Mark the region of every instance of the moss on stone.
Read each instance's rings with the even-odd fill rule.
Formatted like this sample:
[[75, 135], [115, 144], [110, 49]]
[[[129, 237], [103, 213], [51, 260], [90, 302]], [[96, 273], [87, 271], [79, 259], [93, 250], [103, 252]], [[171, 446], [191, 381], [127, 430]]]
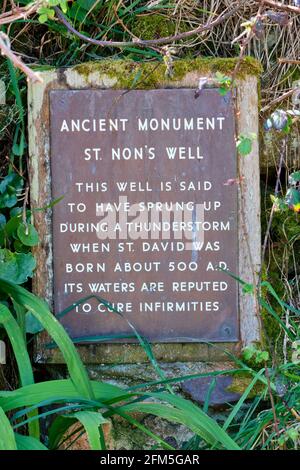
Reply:
[[[235, 375], [231, 384], [227, 387], [227, 391], [228, 391], [242, 395], [245, 391], [253, 379], [253, 377], [244, 375]], [[253, 398], [263, 391], [264, 387], [263, 383], [257, 382], [254, 386], [249, 393], [247, 398], [251, 399], [252, 398]]]
[[[129, 89], [133, 87], [137, 89], [146, 89], [157, 88], [162, 86], [171, 86], [182, 79], [190, 73], [196, 72], [200, 75], [212, 75], [218, 71], [227, 74], [232, 73], [238, 60], [237, 58], [229, 58], [223, 59], [207, 58], [187, 59], [179, 59], [174, 61], [174, 73], [172, 77], [166, 78], [165, 73], [166, 69], [163, 63], [157, 62], [141, 62], [118, 60], [105, 60], [80, 64], [74, 67], [73, 70], [84, 77], [88, 81], [89, 75], [98, 73], [100, 78], [106, 76], [112, 79], [117, 79], [113, 88]], [[261, 66], [258, 61], [250, 57], [245, 57], [241, 62], [237, 78], [242, 79], [247, 75], [259, 75], [261, 72]]]

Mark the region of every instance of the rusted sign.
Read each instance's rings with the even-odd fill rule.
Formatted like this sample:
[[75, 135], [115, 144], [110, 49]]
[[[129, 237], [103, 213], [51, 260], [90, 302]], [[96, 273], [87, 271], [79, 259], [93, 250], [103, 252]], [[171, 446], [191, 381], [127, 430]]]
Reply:
[[[74, 303], [75, 307], [60, 319], [73, 338], [87, 338], [102, 337], [109, 341], [115, 339], [131, 341], [132, 330], [127, 320], [143, 335], [153, 342], [237, 341], [239, 337], [238, 310], [238, 293], [236, 283], [223, 269], [237, 272], [237, 186], [227, 182], [237, 177], [234, 132], [234, 116], [229, 94], [222, 97], [216, 89], [203, 90], [199, 98], [195, 99], [193, 89], [161, 89], [148, 91], [94, 90], [56, 90], [50, 92], [52, 197], [65, 196], [53, 209], [54, 293], [55, 311], [56, 315]], [[117, 315], [99, 301], [99, 297], [113, 305], [123, 316]]]

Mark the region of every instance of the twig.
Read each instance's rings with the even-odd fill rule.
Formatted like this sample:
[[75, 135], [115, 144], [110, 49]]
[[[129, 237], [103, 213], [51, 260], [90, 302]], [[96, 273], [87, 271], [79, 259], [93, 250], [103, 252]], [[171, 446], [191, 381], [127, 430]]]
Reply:
[[7, 0], [4, 0], [3, 3], [2, 9], [2, 13], [4, 13], [6, 9], [7, 4]]
[[27, 65], [23, 63], [21, 59], [15, 55], [15, 53], [11, 50], [8, 36], [4, 33], [0, 31], [0, 45], [1, 55], [5, 56], [11, 60], [14, 66], [18, 68], [24, 72], [27, 76], [30, 79], [34, 82], [38, 82], [42, 83], [43, 81], [39, 75], [39, 74], [30, 69]]
[[5, 157], [5, 158], [16, 173], [18, 173], [21, 178], [24, 178], [24, 176], [20, 171], [14, 164], [11, 160], [7, 154]]
[[[126, 32], [132, 37], [132, 41], [134, 42], [139, 41], [139, 38], [129, 30], [129, 29], [125, 24], [122, 19], [118, 16], [118, 11], [116, 6], [113, 6], [113, 8], [117, 23], [119, 23]], [[161, 53], [162, 51], [161, 49], [153, 47], [150, 48], [154, 50], [157, 52]], [[121, 1], [120, 3], [122, 3]]]
[[263, 113], [267, 111], [275, 105], [288, 98], [293, 95], [293, 94], [295, 91], [295, 89], [291, 89], [275, 99], [261, 109], [260, 112]]
[[[239, 57], [232, 74], [231, 80], [232, 86], [234, 86], [234, 82], [240, 67], [246, 48], [255, 35], [255, 27], [257, 22], [261, 16], [262, 14], [263, 9], [265, 5], [265, 0], [259, 0], [260, 5], [259, 6], [258, 10], [252, 25], [241, 45]], [[240, 37], [242, 36], [241, 34]]]
[[221, 15], [215, 20], [200, 26], [192, 30], [161, 38], [150, 40], [137, 39], [130, 41], [97, 40], [86, 36], [75, 29], [61, 11], [58, 7], [54, 7], [58, 18], [65, 27], [72, 33], [84, 41], [102, 47], [126, 47], [134, 45], [144, 47], [166, 44], [202, 33], [211, 29], [220, 24], [240, 10], [241, 4], [231, 9], [222, 15]]
[[[300, 14], [300, 7], [293, 6], [291, 5], [287, 5], [280, 2], [278, 2], [271, 0], [265, 0], [265, 5], [278, 10], [289, 12], [289, 13]], [[260, 3], [260, 0], [253, 0], [257, 3]]]
[[123, 21], [118, 15], [118, 10], [117, 6], [113, 5], [113, 8], [114, 14], [116, 18], [117, 23], [119, 23], [126, 32], [132, 37], [133, 41], [138, 41], [139, 39], [135, 34], [130, 31], [128, 27], [127, 27]]
[[278, 63], [282, 63], [291, 64], [299, 65], [300, 64], [300, 60], [294, 59], [279, 58], [278, 61]]
[[19, 7], [3, 13], [0, 16], [0, 25], [7, 24], [11, 23], [20, 19], [25, 19], [29, 16], [33, 14], [38, 10], [42, 3], [41, 1], [37, 1], [37, 2], [28, 5], [24, 7]]

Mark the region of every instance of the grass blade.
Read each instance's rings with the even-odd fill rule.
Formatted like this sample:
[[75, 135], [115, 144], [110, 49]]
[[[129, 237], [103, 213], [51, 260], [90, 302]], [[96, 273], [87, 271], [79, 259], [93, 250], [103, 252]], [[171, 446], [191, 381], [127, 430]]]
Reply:
[[63, 355], [69, 371], [70, 376], [75, 386], [83, 397], [93, 398], [93, 393], [87, 373], [76, 349], [63, 327], [49, 310], [45, 302], [35, 296], [23, 288], [1, 278], [0, 279], [0, 289], [10, 295], [14, 301], [23, 306], [34, 315], [57, 344]]
[[262, 368], [254, 377], [250, 383], [247, 387], [242, 395], [232, 410], [230, 414], [226, 420], [223, 427], [224, 430], [227, 430], [232, 421], [239, 411], [242, 405], [247, 398], [249, 394], [260, 377], [264, 374], [266, 368]]
[[9, 421], [2, 408], [0, 408], [0, 450], [17, 450], [17, 447], [13, 430]]
[[46, 446], [39, 441], [39, 440], [29, 436], [22, 435], [18, 433], [15, 433], [15, 438], [18, 451], [19, 450], [48, 450]]
[[[30, 360], [24, 339], [24, 337], [18, 324], [14, 317], [8, 308], [4, 305], [0, 303], [0, 324], [2, 324], [5, 329], [8, 336], [10, 340], [14, 353], [18, 367], [21, 385], [24, 386], [29, 385], [34, 383], [34, 378]], [[38, 421], [33, 421], [35, 422], [29, 424], [29, 431], [31, 436], [34, 437], [39, 438], [39, 425]], [[32, 416], [36, 414], [36, 411], [29, 415]]]
[[103, 424], [108, 422], [102, 415], [100, 412], [86, 411], [79, 411], [69, 416], [76, 418], [84, 427], [87, 434], [90, 446], [92, 450], [102, 450], [102, 445], [100, 436], [99, 427]]
[[212, 445], [219, 443], [227, 449], [230, 450], [239, 450], [240, 448], [222, 428], [211, 418], [207, 415], [199, 408], [191, 402], [180, 397], [162, 392], [155, 392], [153, 393], [146, 393], [145, 395], [167, 403], [168, 405], [150, 402], [144, 403], [137, 402], [122, 406], [122, 410], [126, 411], [145, 412], [159, 416], [172, 422], [178, 422], [184, 425], [202, 438], [207, 442]]

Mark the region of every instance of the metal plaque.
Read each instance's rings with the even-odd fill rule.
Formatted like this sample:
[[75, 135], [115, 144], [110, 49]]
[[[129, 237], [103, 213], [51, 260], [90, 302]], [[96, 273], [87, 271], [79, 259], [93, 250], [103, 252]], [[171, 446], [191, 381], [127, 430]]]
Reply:
[[[93, 341], [100, 337], [106, 341], [134, 341], [132, 325], [150, 341], [164, 342], [239, 341], [238, 292], [236, 282], [225, 271], [238, 272], [237, 230], [237, 169], [234, 133], [234, 116], [230, 93], [222, 97], [216, 89], [204, 89], [196, 100], [193, 89], [121, 90], [88, 90], [53, 90], [50, 94], [52, 198], [64, 198], [53, 207], [53, 247], [55, 315], [59, 314], [74, 303], [74, 308], [60, 319], [72, 337]], [[112, 305], [121, 315], [114, 312], [100, 298]]]

